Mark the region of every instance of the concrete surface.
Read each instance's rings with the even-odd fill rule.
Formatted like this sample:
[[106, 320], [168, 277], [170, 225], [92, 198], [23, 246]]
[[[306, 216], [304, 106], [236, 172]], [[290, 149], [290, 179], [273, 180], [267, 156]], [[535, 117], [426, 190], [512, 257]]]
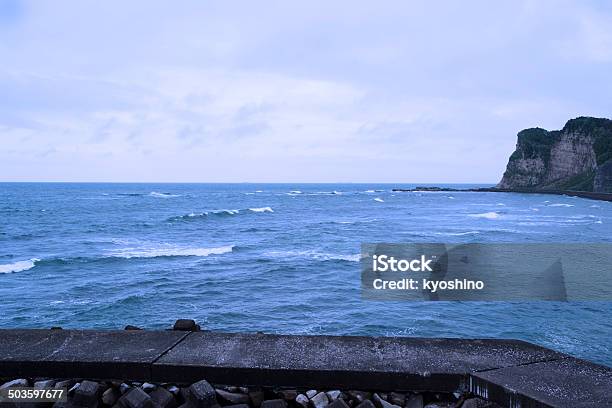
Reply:
[[158, 331], [0, 330], [0, 378], [34, 377], [116, 379], [139, 381], [189, 383], [204, 379], [216, 383], [261, 386], [331, 388], [375, 390], [405, 390], [450, 392], [468, 389], [503, 406], [520, 407], [612, 407], [612, 369], [594, 364], [526, 342], [514, 340], [495, 340], [437, 339], [394, 337], [381, 338], [326, 336], [298, 336], [204, 332]]

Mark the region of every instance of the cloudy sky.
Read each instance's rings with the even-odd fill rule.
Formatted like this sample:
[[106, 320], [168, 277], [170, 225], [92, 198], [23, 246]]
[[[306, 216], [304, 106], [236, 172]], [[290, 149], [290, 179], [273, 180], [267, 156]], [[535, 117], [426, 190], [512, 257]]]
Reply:
[[359, 182], [497, 182], [514, 147], [518, 130], [535, 126], [558, 130], [569, 118], [584, 115], [612, 117], [612, 3], [604, 1], [368, 1], [124, 1], [0, 0], [0, 181]]

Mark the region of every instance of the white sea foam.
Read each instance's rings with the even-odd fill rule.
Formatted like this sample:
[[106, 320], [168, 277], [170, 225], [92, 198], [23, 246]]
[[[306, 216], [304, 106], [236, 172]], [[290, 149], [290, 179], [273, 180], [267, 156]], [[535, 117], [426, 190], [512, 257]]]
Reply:
[[207, 211], [200, 213], [192, 213], [182, 216], [177, 217], [173, 217], [173, 219], [198, 218], [206, 217], [212, 215], [235, 215], [239, 214], [240, 210], [236, 210], [222, 209], [224, 210]]
[[480, 234], [480, 231], [467, 231], [465, 232], [438, 232], [434, 233], [435, 235], [446, 236], [460, 236], [473, 235]]
[[377, 191], [375, 190], [366, 190], [365, 193], [374, 193]]
[[293, 251], [269, 251], [263, 255], [278, 258], [303, 258], [319, 260], [325, 261], [330, 260], [340, 260], [352, 262], [360, 262], [360, 254], [349, 255], [316, 251], [316, 250]]
[[575, 206], [571, 204], [561, 203], [553, 203], [555, 204], [550, 204], [547, 206], [552, 207], [573, 207]]
[[274, 212], [272, 208], [270, 207], [263, 207], [259, 208], [249, 208], [250, 211], [258, 213], [269, 212]]
[[169, 193], [163, 193], [152, 191], [154, 192], [149, 193], [149, 196], [159, 198], [169, 198], [180, 197], [180, 195], [173, 194]]
[[140, 247], [124, 248], [110, 253], [110, 257], [127, 258], [125, 259], [138, 258], [174, 257], [184, 256], [205, 257], [212, 255], [218, 255], [232, 252], [233, 246], [227, 246], [207, 248], [197, 248], [181, 247], [169, 244], [159, 244], [157, 245], [147, 245]]
[[246, 210], [234, 209], [226, 209], [206, 211], [198, 213], [190, 213], [185, 215], [172, 217], [166, 220], [170, 222], [181, 221], [190, 221], [215, 216], [233, 216], [238, 215], [242, 213], [248, 211], [256, 213], [262, 213], [267, 212], [271, 213], [275, 211], [270, 207], [263, 207], [259, 208], [250, 208]]
[[381, 202], [381, 203], [385, 201], [381, 198], [377, 197], [378, 198], [374, 198], [374, 201]]
[[485, 212], [487, 213], [475, 214], [469, 214], [470, 217], [478, 218], [491, 219], [496, 219], [500, 217], [500, 214], [496, 212]]
[[19, 261], [9, 264], [0, 265], [0, 273], [9, 273], [25, 271], [31, 269], [35, 267], [36, 262], [41, 261], [37, 258], [33, 258], [29, 260]]

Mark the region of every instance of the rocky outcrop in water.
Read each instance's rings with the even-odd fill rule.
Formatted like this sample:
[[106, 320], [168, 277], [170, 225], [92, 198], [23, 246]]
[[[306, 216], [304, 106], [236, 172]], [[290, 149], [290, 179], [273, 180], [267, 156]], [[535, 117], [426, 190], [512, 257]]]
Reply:
[[515, 151], [510, 157], [505, 173], [497, 187], [503, 189], [566, 190], [602, 192], [612, 192], [612, 120], [602, 118], [580, 117], [568, 121], [562, 130], [550, 131], [539, 128], [526, 129], [518, 133], [518, 140]]

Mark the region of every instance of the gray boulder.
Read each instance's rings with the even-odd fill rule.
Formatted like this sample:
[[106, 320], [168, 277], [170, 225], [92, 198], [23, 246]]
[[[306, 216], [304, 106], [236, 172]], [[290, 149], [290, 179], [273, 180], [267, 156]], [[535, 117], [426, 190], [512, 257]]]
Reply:
[[119, 404], [126, 408], [153, 408], [154, 406], [152, 401], [149, 395], [145, 391], [138, 387], [134, 387], [124, 394], [119, 400]]
[[408, 397], [406, 401], [406, 405], [405, 408], [423, 408], [424, 404], [423, 400], [423, 396], [419, 394], [415, 394]]
[[162, 387], [158, 387], [150, 392], [149, 395], [155, 406], [161, 408], [175, 408], [177, 405], [176, 399], [175, 399], [173, 394], [168, 390]]
[[86, 380], [81, 382], [79, 386], [74, 390], [74, 394], [71, 401], [72, 405], [80, 407], [97, 407], [98, 403], [98, 399], [101, 392], [101, 386], [96, 382]]
[[102, 403], [108, 406], [113, 406], [121, 396], [121, 394], [118, 388], [113, 387], [109, 387], [102, 395]]
[[235, 392], [230, 392], [220, 389], [216, 389], [216, 394], [222, 402], [224, 402], [230, 405], [249, 404], [249, 397], [248, 395]]
[[320, 392], [310, 399], [310, 404], [312, 408], [322, 408], [326, 407], [329, 403], [329, 400], [325, 392]]
[[197, 408], [209, 408], [218, 406], [215, 390], [206, 380], [202, 380], [193, 384], [188, 388], [187, 399], [189, 403]]

